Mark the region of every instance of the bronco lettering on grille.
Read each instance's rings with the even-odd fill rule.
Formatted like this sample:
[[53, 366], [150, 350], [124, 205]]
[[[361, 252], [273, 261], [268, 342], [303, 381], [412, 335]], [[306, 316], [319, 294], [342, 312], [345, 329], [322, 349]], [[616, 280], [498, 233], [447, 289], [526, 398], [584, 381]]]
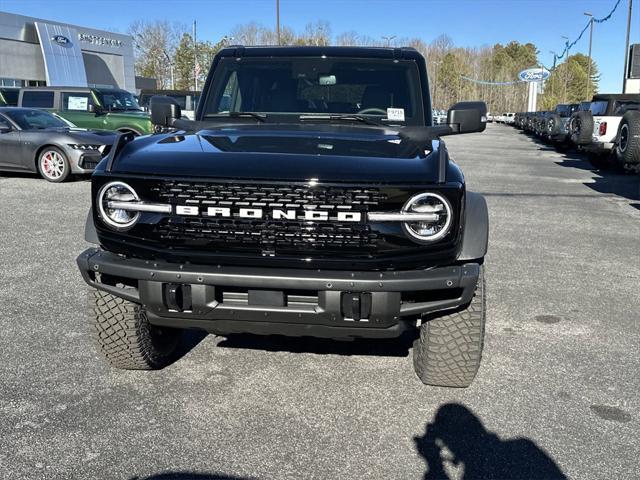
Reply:
[[[326, 221], [359, 222], [362, 218], [361, 212], [349, 211], [337, 211], [332, 217], [329, 211], [308, 209], [301, 212], [294, 209], [274, 209], [267, 212], [268, 218], [275, 220], [289, 220], [304, 219], [310, 221]], [[205, 215], [208, 217], [215, 217], [253, 219], [261, 219], [265, 218], [265, 213], [263, 209], [259, 208], [240, 208], [234, 211], [230, 208], [226, 207], [209, 207], [205, 209], [195, 206], [186, 206], [178, 205], [176, 208], [176, 215], [193, 216]]]

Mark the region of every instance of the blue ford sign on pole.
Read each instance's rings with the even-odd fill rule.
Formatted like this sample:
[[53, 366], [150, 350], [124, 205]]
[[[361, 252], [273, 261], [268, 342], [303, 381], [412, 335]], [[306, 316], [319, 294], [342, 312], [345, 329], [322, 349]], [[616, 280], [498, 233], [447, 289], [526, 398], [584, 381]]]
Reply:
[[550, 73], [547, 69], [543, 68], [530, 68], [522, 71], [518, 74], [519, 80], [526, 82], [538, 82], [543, 81], [549, 78]]
[[548, 79], [551, 72], [543, 67], [534, 67], [521, 71], [518, 75], [518, 77], [521, 81], [529, 83], [527, 110], [528, 111], [532, 112], [537, 110], [537, 102], [538, 86], [542, 84], [543, 81]]

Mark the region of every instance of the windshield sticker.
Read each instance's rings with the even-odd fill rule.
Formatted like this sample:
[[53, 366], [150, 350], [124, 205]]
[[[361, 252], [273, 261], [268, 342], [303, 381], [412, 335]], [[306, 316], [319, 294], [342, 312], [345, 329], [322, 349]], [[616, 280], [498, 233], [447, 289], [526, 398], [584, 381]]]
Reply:
[[388, 120], [401, 121], [405, 121], [405, 117], [404, 110], [403, 108], [387, 108], [387, 114]]
[[67, 110], [82, 110], [86, 111], [88, 104], [88, 98], [83, 96], [84, 97], [69, 96], [68, 101]]

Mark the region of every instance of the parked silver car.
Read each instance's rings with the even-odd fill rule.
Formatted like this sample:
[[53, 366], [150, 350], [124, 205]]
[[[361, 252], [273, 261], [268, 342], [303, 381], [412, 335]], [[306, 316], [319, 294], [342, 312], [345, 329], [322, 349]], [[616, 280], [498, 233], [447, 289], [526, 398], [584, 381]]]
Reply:
[[105, 131], [91, 131], [77, 128], [72, 124], [46, 111], [36, 109], [13, 107], [0, 107], [0, 170], [31, 172], [38, 172], [45, 179], [52, 182], [61, 182], [67, 179], [70, 174], [87, 174], [92, 172], [96, 166], [108, 152], [114, 142], [117, 134]]

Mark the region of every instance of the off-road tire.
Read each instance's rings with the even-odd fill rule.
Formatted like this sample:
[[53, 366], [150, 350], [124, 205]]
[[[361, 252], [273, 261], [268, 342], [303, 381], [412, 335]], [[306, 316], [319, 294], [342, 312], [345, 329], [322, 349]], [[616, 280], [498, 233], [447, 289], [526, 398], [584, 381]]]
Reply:
[[162, 368], [172, 361], [181, 338], [182, 330], [155, 326], [150, 324], [147, 318], [145, 309], [140, 305], [99, 290], [90, 290], [89, 295], [89, 305], [91, 313], [91, 319], [95, 329], [98, 349], [106, 358], [111, 365], [117, 368], [131, 370], [152, 370]]
[[[628, 111], [622, 118], [618, 133], [616, 149], [616, 154], [619, 165], [624, 168], [632, 168], [640, 164], [640, 111]], [[625, 135], [624, 141], [621, 135]]]
[[449, 314], [423, 322], [420, 328], [420, 335], [415, 341], [413, 347], [413, 361], [416, 374], [423, 383], [429, 385], [448, 387], [468, 387], [472, 382], [480, 366], [484, 342], [486, 307], [484, 270], [482, 265], [474, 296], [467, 307]]
[[546, 132], [549, 137], [556, 135], [560, 133], [562, 118], [557, 114], [552, 114], [546, 121]]
[[592, 142], [592, 138], [594, 126], [594, 120], [590, 111], [578, 111], [573, 114], [570, 121], [570, 129], [572, 142], [577, 145], [587, 145]]

